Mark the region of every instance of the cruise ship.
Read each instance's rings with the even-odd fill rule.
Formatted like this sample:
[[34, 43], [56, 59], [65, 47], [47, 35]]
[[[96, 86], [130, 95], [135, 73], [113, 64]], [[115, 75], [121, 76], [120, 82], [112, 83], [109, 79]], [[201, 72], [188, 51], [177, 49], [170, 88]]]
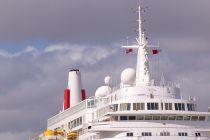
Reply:
[[113, 86], [111, 77], [107, 75], [104, 79], [104, 84], [97, 89], [94, 96], [90, 97], [86, 97], [86, 92], [82, 85], [80, 69], [71, 69], [69, 72], [68, 81], [68, 85], [64, 92], [63, 110], [56, 115], [47, 120], [47, 129], [41, 134], [33, 138], [35, 140], [170, 140], [210, 140], [210, 109], [204, 113], [197, 110], [196, 98], [189, 97], [188, 99], [184, 99], [181, 95], [180, 89], [180, 85], [172, 82], [167, 82], [163, 76], [162, 76], [161, 80], [153, 79], [151, 75], [151, 64], [150, 55], [158, 55], [159, 47], [156, 47], [149, 45], [142, 27], [142, 20], [141, 15], [142, 7], [138, 5], [138, 36], [136, 39], [136, 44], [123, 46], [121, 47], [126, 50], [126, 54], [136, 49], [137, 55], [137, 61], [136, 68], [127, 68], [122, 71], [119, 86]]

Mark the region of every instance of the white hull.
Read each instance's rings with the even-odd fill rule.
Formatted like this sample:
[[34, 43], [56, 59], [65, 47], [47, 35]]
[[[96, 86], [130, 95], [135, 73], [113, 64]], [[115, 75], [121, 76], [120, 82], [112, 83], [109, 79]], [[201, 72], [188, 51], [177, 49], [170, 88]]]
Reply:
[[[117, 122], [97, 123], [92, 126], [91, 130], [88, 131], [79, 137], [79, 140], [97, 139], [98, 140], [170, 140], [210, 140], [209, 136], [210, 134], [210, 130], [206, 128], [210, 125], [209, 124], [205, 122], [204, 123], [196, 122], [180, 122], [176, 121], [172, 122], [151, 122], [153, 121], [147, 122], [140, 122], [135, 121], [131, 122]], [[147, 136], [142, 136], [143, 131], [144, 132], [149, 132], [152, 134]], [[179, 133], [183, 133], [182, 134], [186, 133], [188, 135], [184, 136], [179, 136]], [[128, 136], [128, 133], [132, 133], [132, 136]], [[201, 135], [197, 136], [195, 135], [199, 133]], [[205, 128], [207, 129], [202, 129]]]

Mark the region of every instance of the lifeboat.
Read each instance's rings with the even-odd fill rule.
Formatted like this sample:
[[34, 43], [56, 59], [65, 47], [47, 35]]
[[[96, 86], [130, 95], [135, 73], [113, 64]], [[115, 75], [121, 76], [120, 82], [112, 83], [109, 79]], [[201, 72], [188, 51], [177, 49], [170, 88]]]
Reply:
[[63, 130], [59, 129], [55, 131], [55, 135], [62, 136], [64, 136], [64, 134]]
[[44, 133], [45, 138], [46, 137], [50, 137], [54, 136], [55, 132], [52, 130], [46, 130]]
[[75, 132], [69, 132], [67, 135], [68, 140], [76, 140], [77, 136], [77, 133]]

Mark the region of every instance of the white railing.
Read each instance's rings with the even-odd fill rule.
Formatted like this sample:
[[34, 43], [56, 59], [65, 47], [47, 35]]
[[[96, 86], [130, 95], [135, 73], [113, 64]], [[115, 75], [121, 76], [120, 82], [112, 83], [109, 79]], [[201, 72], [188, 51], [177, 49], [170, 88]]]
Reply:
[[[149, 86], [160, 86], [173, 87], [180, 88], [180, 84], [175, 82], [165, 81], [164, 84], [159, 83], [161, 82], [156, 82], [152, 84], [153, 83], [146, 85]], [[127, 87], [131, 87], [135, 86], [135, 83], [131, 85], [125, 85], [117, 84], [112, 87], [112, 92], [116, 91], [121, 88]]]

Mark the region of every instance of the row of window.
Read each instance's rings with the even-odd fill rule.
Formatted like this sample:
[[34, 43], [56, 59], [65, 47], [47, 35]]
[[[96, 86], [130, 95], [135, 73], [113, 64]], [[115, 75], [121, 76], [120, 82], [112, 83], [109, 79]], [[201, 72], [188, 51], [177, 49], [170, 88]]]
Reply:
[[[165, 103], [165, 110], [172, 110], [172, 103]], [[161, 106], [163, 106], [162, 104]], [[162, 110], [163, 110], [163, 107]], [[163, 104], [163, 103], [162, 103]]]
[[195, 104], [192, 104], [188, 103], [187, 105], [188, 111], [195, 111], [195, 107], [196, 108]]
[[159, 104], [157, 103], [147, 103], [147, 110], [159, 110]]
[[[112, 111], [115, 112], [119, 110], [122, 111], [130, 111], [131, 109], [131, 105], [133, 105], [133, 110], [137, 111], [140, 110], [145, 110], [145, 103], [132, 103], [134, 104], [128, 103], [123, 103], [119, 104], [115, 104], [111, 106], [107, 106], [98, 110], [97, 112], [97, 116], [98, 118], [101, 117], [108, 112]], [[159, 108], [159, 103], [155, 102], [150, 102], [152, 103], [146, 103], [147, 110], [159, 110], [160, 107]], [[177, 110], [184, 111], [185, 109], [185, 104], [183, 103], [175, 103], [174, 106], [175, 110]], [[161, 103], [160, 105], [161, 105], [161, 110], [163, 110], [163, 105], [165, 105], [165, 110], [173, 110], [172, 103], [164, 103], [166, 104]], [[188, 111], [195, 111], [195, 104], [188, 103], [187, 105]]]
[[181, 120], [188, 121], [205, 121], [206, 119], [206, 117], [204, 116], [168, 116], [162, 115], [164, 116], [150, 115], [140, 115], [136, 116], [115, 116], [114, 115], [113, 120], [117, 121], [121, 120], [119, 121], [134, 120], [176, 120], [183, 121]]
[[142, 132], [142, 136], [152, 136], [152, 133], [150, 132]]
[[[152, 133], [150, 132], [142, 132], [141, 135], [144, 136], [152, 136]], [[160, 132], [160, 136], [170, 136], [170, 132]], [[186, 132], [178, 132], [178, 136], [188, 136], [188, 133]], [[134, 133], [130, 132], [126, 134], [127, 137], [131, 137], [134, 135], [132, 134]], [[199, 133], [195, 133], [196, 138], [197, 137], [200, 137], [202, 135]]]
[[143, 103], [133, 103], [133, 110], [145, 110], [145, 104]]
[[[151, 102], [146, 104], [147, 110], [158, 110], [160, 109], [159, 104], [158, 102]], [[137, 111], [140, 110], [145, 110], [145, 103], [133, 103], [133, 110]], [[131, 110], [131, 103], [121, 103], [119, 109], [121, 111], [127, 111]], [[174, 109], [176, 110], [185, 111], [185, 104], [183, 103], [174, 103]], [[165, 110], [173, 110], [173, 106], [172, 103], [164, 103], [166, 104], [161, 103], [161, 110], [163, 110], [163, 105], [165, 105]], [[195, 104], [189, 103], [187, 103], [187, 110], [190, 111], [195, 111]], [[115, 104], [111, 107], [113, 111], [118, 111], [118, 104]]]
[[170, 132], [160, 132], [160, 136], [170, 136]]
[[82, 124], [82, 117], [78, 117], [80, 118], [75, 119], [68, 123], [68, 128], [71, 129], [76, 127]]
[[[132, 104], [133, 106], [133, 110], [137, 111], [140, 110], [145, 110], [145, 103], [132, 103], [134, 104], [128, 103], [120, 103], [122, 104], [117, 105], [119, 104], [112, 104], [114, 105], [104, 107], [98, 110], [97, 109], [96, 115], [97, 113], [97, 118], [100, 118], [101, 117], [108, 112], [113, 112], [111, 111], [115, 112], [119, 110], [120, 111], [130, 111], [132, 108]], [[159, 108], [159, 103], [157, 102], [149, 102], [151, 103], [146, 103], [147, 107], [147, 110], [159, 110], [160, 107]], [[184, 111], [185, 109], [185, 104], [183, 103], [175, 103], [174, 106], [175, 110], [177, 110]], [[166, 104], [161, 103], [160, 105], [161, 106], [161, 110], [163, 110], [163, 105], [165, 105], [165, 110], [172, 110], [172, 108], [173, 110], [172, 103], [164, 103]], [[195, 104], [192, 104], [188, 103], [187, 106], [189, 111], [195, 111]]]
[[187, 136], [189, 135], [185, 132], [180, 132], [179, 131], [178, 136]]

